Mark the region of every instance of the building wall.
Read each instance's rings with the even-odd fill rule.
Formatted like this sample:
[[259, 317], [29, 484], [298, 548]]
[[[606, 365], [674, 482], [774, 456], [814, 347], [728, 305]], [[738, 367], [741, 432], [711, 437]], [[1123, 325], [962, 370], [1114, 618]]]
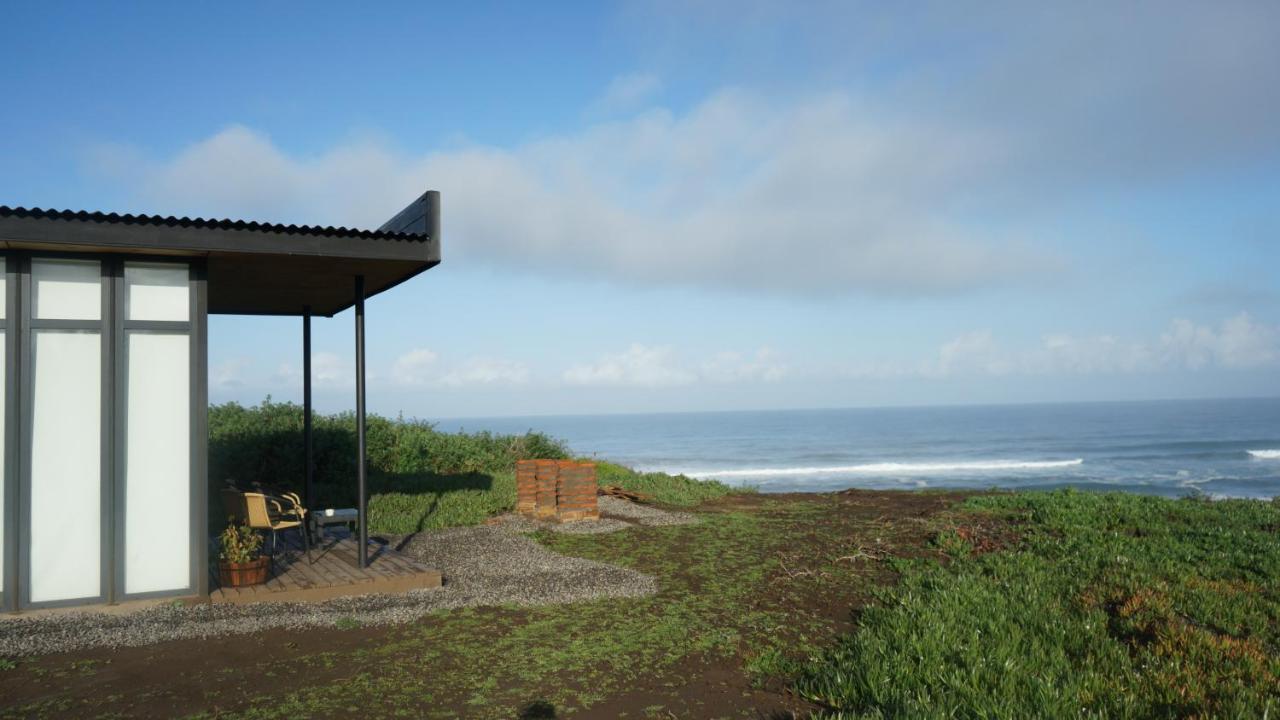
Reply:
[[4, 330], [4, 492], [0, 592], [8, 609], [109, 602], [140, 597], [195, 594], [203, 591], [206, 570], [205, 507], [206, 324], [202, 267], [185, 261], [115, 255], [31, 255], [12, 253], [5, 256]]

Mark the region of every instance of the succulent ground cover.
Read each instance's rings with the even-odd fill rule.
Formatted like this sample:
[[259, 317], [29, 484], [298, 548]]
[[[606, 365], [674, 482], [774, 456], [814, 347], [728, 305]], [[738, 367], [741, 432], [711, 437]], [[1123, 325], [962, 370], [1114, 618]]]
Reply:
[[13, 659], [0, 665], [0, 716], [297, 718], [358, 712], [362, 717], [594, 718], [747, 717], [1266, 717], [1280, 709], [1280, 506], [1269, 502], [1182, 500], [1069, 492], [982, 494], [853, 491], [820, 495], [725, 495], [692, 508], [697, 524], [635, 527], [609, 534], [534, 533], [533, 539], [552, 551], [628, 568], [657, 578], [657, 594], [532, 608], [482, 607], [433, 613], [403, 626], [367, 627], [352, 619], [324, 629], [162, 643], [148, 647]]

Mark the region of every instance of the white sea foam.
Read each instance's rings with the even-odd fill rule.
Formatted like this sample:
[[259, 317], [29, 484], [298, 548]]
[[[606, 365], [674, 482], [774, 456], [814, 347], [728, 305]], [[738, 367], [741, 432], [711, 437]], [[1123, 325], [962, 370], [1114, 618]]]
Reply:
[[1280, 459], [1280, 449], [1264, 449], [1262, 450], [1251, 450], [1247, 451], [1250, 456], [1256, 459]]
[[838, 466], [817, 467], [761, 468], [731, 469], [714, 471], [695, 470], [682, 473], [697, 478], [730, 478], [850, 475], [901, 475], [980, 471], [1027, 471], [1056, 469], [1082, 465], [1083, 458], [1067, 460], [1037, 461], [1011, 460], [990, 460], [918, 463], [885, 462]]

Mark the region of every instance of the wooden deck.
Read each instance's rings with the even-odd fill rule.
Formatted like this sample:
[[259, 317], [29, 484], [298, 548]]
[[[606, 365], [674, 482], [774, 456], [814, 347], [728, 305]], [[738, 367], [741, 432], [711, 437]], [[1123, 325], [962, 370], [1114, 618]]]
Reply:
[[[277, 557], [272, 577], [264, 584], [243, 588], [219, 587], [216, 566], [211, 568], [210, 599], [212, 603], [303, 602], [324, 600], [340, 597], [382, 593], [387, 594], [403, 593], [412, 589], [441, 587], [442, 574], [384, 545], [369, 541], [369, 565], [363, 570], [357, 567], [356, 554], [358, 540], [341, 530], [328, 530], [323, 543], [312, 548], [310, 564], [301, 548], [300, 539], [295, 531], [286, 532], [289, 547], [285, 558]], [[287, 540], [282, 536], [282, 547]]]

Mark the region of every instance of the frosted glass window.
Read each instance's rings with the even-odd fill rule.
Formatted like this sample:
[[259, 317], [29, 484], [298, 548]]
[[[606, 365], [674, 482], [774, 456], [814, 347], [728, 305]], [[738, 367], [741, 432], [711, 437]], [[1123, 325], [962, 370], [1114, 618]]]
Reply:
[[184, 265], [147, 265], [127, 263], [124, 272], [126, 291], [127, 319], [137, 321], [187, 321], [189, 317], [189, 299], [188, 268]]
[[44, 330], [33, 330], [34, 377], [33, 416], [31, 429], [30, 546], [30, 601], [37, 602], [96, 597], [101, 594], [101, 369], [100, 338], [97, 333]]
[[129, 594], [182, 589], [190, 587], [190, 393], [189, 340], [187, 335], [134, 332], [128, 336], [125, 544], [125, 592]]
[[102, 308], [100, 263], [96, 261], [33, 260], [31, 270], [31, 276], [34, 289], [33, 313], [36, 318], [52, 319], [97, 320], [101, 318]]

